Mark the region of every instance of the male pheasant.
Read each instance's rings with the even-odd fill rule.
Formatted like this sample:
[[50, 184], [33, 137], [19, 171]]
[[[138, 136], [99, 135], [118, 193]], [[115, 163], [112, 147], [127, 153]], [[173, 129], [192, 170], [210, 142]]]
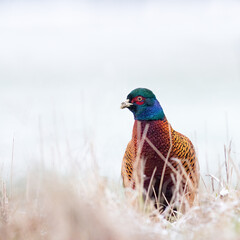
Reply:
[[[182, 197], [185, 197], [187, 203], [191, 206], [193, 202], [198, 184], [199, 178], [198, 163], [193, 145], [188, 138], [174, 130], [168, 122], [161, 106], [152, 91], [145, 88], [137, 88], [128, 95], [126, 101], [121, 104], [121, 108], [127, 108], [133, 113], [135, 121], [133, 127], [132, 138], [128, 145], [123, 158], [121, 171], [124, 187], [136, 188], [137, 183], [142, 182], [145, 192], [144, 196], [147, 196], [155, 200], [155, 206], [166, 208], [167, 204], [181, 202]], [[144, 169], [139, 168], [142, 164]]]

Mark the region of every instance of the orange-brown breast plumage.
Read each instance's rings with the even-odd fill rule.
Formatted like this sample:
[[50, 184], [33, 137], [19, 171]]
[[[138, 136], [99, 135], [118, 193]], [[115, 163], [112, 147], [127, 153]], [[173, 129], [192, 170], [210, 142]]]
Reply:
[[[178, 183], [182, 191], [182, 194], [186, 195], [188, 200], [191, 205], [194, 198], [199, 179], [198, 164], [195, 151], [192, 143], [188, 138], [172, 129], [165, 116], [163, 120], [147, 121], [141, 121], [135, 120], [133, 129], [132, 138], [126, 149], [122, 163], [122, 171], [123, 183], [125, 187], [135, 188], [137, 176], [141, 175], [143, 177], [143, 185], [146, 192], [149, 191], [150, 198], [156, 198], [159, 194], [159, 188], [161, 192], [160, 197], [163, 193], [168, 202], [172, 200], [174, 192]], [[141, 174], [138, 161], [145, 164], [143, 166], [143, 176]], [[166, 201], [162, 201], [163, 202], [166, 206]], [[142, 149], [140, 146], [142, 140]], [[163, 185], [160, 186], [161, 180]], [[144, 129], [146, 134], [144, 137]], [[139, 146], [141, 148], [138, 153]]]

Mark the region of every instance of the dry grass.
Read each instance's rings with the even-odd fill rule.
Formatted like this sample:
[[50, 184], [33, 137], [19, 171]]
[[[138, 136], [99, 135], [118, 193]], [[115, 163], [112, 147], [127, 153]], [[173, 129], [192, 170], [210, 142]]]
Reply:
[[[155, 211], [153, 207], [145, 204], [137, 192], [132, 194], [135, 198], [135, 205], [130, 204], [126, 198], [121, 183], [114, 183], [107, 179], [98, 175], [97, 171], [81, 172], [66, 176], [52, 172], [42, 171], [30, 171], [23, 184], [13, 184], [12, 198], [3, 180], [1, 184], [1, 194], [0, 239], [8, 240], [19, 239], [30, 240], [41, 239], [74, 240], [101, 239], [105, 240], [132, 239], [224, 239], [239, 239], [240, 233], [240, 192], [231, 179], [240, 180], [238, 168], [231, 158], [231, 150], [229, 146], [226, 150], [225, 173], [220, 176], [210, 176], [213, 182], [206, 187], [202, 181], [196, 201], [193, 207], [183, 215], [177, 214], [174, 221], [168, 221], [163, 215]], [[224, 179], [223, 175], [226, 175], [225, 181], [220, 179]]]

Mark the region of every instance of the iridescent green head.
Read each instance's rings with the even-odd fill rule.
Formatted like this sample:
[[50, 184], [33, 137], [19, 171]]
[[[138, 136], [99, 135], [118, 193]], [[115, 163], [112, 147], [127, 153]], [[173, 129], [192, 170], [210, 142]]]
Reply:
[[127, 97], [127, 100], [121, 104], [121, 108], [128, 108], [134, 114], [134, 118], [137, 120], [163, 120], [165, 116], [162, 108], [152, 91], [148, 89], [144, 88], [137, 88], [130, 92]]

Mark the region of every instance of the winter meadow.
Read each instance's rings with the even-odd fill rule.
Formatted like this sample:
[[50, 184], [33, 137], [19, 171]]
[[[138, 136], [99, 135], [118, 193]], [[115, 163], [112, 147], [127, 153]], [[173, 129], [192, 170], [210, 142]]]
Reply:
[[[120, 1], [116, 0], [102, 1], [31, 1], [0, 1], [0, 173], [0, 239], [6, 240], [21, 239], [93, 240], [162, 239], [240, 239], [240, 115], [239, 111], [240, 99], [240, 1], [197, 1]], [[177, 212], [169, 204], [162, 214], [154, 207], [152, 202], [142, 198], [142, 189], [131, 190], [123, 188], [121, 176], [121, 164], [126, 147], [131, 138], [134, 120], [131, 112], [126, 109], [120, 110], [120, 103], [125, 101], [129, 92], [139, 87], [152, 89], [159, 101], [170, 124], [176, 130], [190, 138], [196, 150], [200, 167], [200, 183], [193, 206]]]

